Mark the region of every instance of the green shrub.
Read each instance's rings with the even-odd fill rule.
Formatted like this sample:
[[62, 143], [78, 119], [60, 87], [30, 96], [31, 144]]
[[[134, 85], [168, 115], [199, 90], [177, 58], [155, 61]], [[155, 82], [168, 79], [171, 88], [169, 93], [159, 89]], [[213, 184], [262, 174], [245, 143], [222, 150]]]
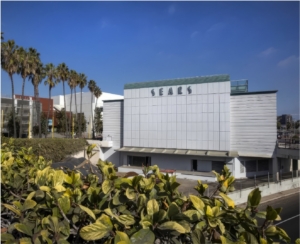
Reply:
[[[11, 144], [2, 145], [1, 168], [1, 225], [2, 229], [1, 240], [5, 243], [57, 243], [61, 244], [70, 243], [142, 244], [158, 243], [173, 244], [186, 243], [236, 243], [243, 244], [270, 243], [277, 241], [290, 242], [289, 238], [286, 232], [272, 223], [280, 219], [281, 209], [274, 209], [269, 205], [265, 211], [260, 212], [256, 211], [261, 199], [260, 191], [256, 189], [249, 194], [247, 206], [243, 209], [236, 206], [234, 202], [225, 194], [233, 189], [234, 179], [225, 165], [221, 175], [216, 173], [219, 184], [218, 189], [209, 197], [203, 195], [208, 186], [199, 181], [195, 189], [198, 195], [182, 196], [177, 189], [180, 183], [176, 182], [176, 177], [162, 174], [157, 166], [144, 167], [144, 176], [136, 175], [130, 178], [117, 176], [112, 163], [98, 161], [98, 166], [103, 176], [103, 183], [99, 184], [99, 180], [93, 173], [83, 177], [75, 170], [54, 170], [49, 163], [41, 156], [37, 158], [31, 149], [24, 148], [14, 153]], [[92, 155], [93, 144], [87, 149], [88, 161]], [[265, 220], [262, 226], [258, 226], [257, 217]]]
[[[72, 154], [76, 153], [84, 149], [87, 144], [86, 140], [82, 139], [78, 139], [56, 138], [41, 138], [23, 139], [15, 138], [13, 143], [15, 147], [15, 150], [19, 150], [23, 147], [27, 148], [32, 147], [33, 152], [38, 156], [43, 156], [46, 161], [52, 160], [52, 162], [60, 162], [68, 156]], [[2, 143], [8, 143], [11, 138], [2, 137]]]

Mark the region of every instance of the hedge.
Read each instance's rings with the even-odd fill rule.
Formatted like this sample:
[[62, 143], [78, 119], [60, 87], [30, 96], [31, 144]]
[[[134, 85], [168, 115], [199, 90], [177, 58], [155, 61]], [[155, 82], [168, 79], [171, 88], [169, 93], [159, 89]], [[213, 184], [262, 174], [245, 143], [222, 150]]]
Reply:
[[[52, 160], [53, 163], [61, 161], [72, 154], [76, 153], [84, 149], [84, 147], [88, 144], [85, 139], [80, 139], [58, 138], [33, 138], [31, 139], [15, 138], [14, 141], [15, 150], [19, 150], [23, 147], [27, 148], [31, 147], [35, 155], [39, 156], [43, 156], [46, 161]], [[1, 137], [2, 143], [9, 143], [10, 138], [5, 137]]]

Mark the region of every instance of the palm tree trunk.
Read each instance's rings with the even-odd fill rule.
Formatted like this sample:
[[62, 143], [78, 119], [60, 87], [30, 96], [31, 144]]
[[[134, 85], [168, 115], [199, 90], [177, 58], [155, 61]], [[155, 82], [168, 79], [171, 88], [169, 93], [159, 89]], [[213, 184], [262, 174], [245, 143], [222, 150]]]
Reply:
[[[72, 93], [73, 89], [71, 87], [71, 92], [70, 107], [70, 111], [71, 115], [70, 113], [71, 116], [70, 116], [69, 131], [72, 132], [71, 128], [72, 122], [72, 97], [73, 91]], [[72, 138], [72, 135], [71, 136]]]
[[82, 124], [82, 116], [83, 118], [82, 113], [82, 88], [81, 90], [81, 95], [80, 108], [80, 112], [79, 127], [79, 135], [81, 138], [82, 134], [81, 128]]
[[39, 131], [39, 138], [42, 138], [41, 127], [41, 116], [40, 109], [39, 96], [38, 85], [35, 85], [34, 87], [35, 99], [36, 103], [37, 119]]
[[19, 138], [23, 137], [22, 136], [22, 132], [23, 128], [22, 124], [23, 125], [22, 121], [23, 119], [23, 106], [24, 94], [25, 82], [25, 78], [23, 78], [22, 91], [21, 106], [21, 114], [20, 118], [21, 116], [20, 123]]
[[63, 83], [63, 88], [64, 100], [65, 114], [65, 131], [66, 135], [68, 131], [67, 122], [67, 110], [66, 112], [67, 108], [66, 103], [65, 93], [65, 89], [64, 80]]
[[12, 109], [14, 129], [14, 138], [17, 138], [16, 126], [15, 113], [15, 109], [14, 102], [15, 104], [14, 93], [14, 85], [13, 81], [12, 74], [9, 74], [11, 80], [12, 90]]
[[[48, 122], [49, 118], [50, 108], [51, 94], [51, 87], [49, 84], [49, 95], [48, 110], [47, 119], [45, 127], [46, 131], [45, 129], [46, 133], [45, 134], [45, 139], [47, 137], [48, 127]], [[52, 114], [53, 112], [53, 107], [52, 109]], [[51, 122], [54, 123], [54, 121]]]
[[77, 117], [77, 106], [76, 93], [76, 87], [74, 88], [75, 96], [75, 108], [76, 118], [75, 116], [76, 120], [76, 122], [78, 118]]
[[[96, 101], [95, 105], [94, 114], [96, 114], [96, 111], [98, 99], [96, 96]], [[96, 132], [95, 120], [94, 122], [94, 129], [95, 127], [94, 132]]]
[[93, 98], [93, 94], [91, 91], [91, 110], [92, 124], [93, 128], [92, 129], [92, 137], [94, 140], [94, 125], [93, 112], [93, 108], [92, 104]]

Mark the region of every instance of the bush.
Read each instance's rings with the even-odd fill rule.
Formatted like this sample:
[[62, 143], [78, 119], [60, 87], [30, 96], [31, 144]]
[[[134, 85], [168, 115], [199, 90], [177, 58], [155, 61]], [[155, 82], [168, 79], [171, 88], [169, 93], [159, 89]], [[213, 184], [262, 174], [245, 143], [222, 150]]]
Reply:
[[[256, 211], [261, 199], [260, 191], [256, 189], [249, 194], [247, 206], [243, 209], [236, 206], [234, 202], [225, 194], [233, 189], [234, 179], [225, 165], [222, 174], [215, 173], [219, 184], [217, 190], [209, 197], [203, 195], [208, 186], [199, 181], [195, 189], [198, 195], [182, 196], [177, 189], [180, 183], [176, 182], [176, 177], [162, 174], [157, 166], [144, 167], [144, 176], [136, 175], [130, 178], [124, 177], [117, 177], [112, 163], [98, 161], [98, 166], [104, 179], [101, 184], [96, 175], [91, 173], [84, 178], [75, 170], [55, 170], [51, 168], [51, 163], [46, 161], [43, 157], [36, 157], [31, 149], [23, 148], [17, 152], [12, 151], [12, 144], [2, 145], [1, 172], [1, 196], [2, 206], [1, 211], [2, 243], [32, 243], [36, 244], [45, 243], [99, 243], [116, 244], [185, 243], [270, 243], [277, 241], [290, 242], [289, 238], [286, 232], [272, 223], [280, 219], [281, 209], [274, 209], [269, 205], [265, 211], [260, 212]], [[93, 144], [87, 149], [88, 161], [92, 154]], [[258, 226], [257, 218], [265, 219], [262, 226]]]
[[[27, 148], [32, 147], [33, 153], [39, 156], [43, 156], [46, 161], [52, 160], [52, 162], [60, 162], [68, 156], [72, 154], [76, 153], [84, 149], [87, 144], [86, 140], [82, 139], [78, 139], [56, 138], [51, 138], [45, 139], [41, 138], [23, 139], [15, 138], [17, 139], [13, 139], [14, 148], [18, 151], [23, 147]], [[2, 137], [2, 143], [8, 143], [11, 138]]]

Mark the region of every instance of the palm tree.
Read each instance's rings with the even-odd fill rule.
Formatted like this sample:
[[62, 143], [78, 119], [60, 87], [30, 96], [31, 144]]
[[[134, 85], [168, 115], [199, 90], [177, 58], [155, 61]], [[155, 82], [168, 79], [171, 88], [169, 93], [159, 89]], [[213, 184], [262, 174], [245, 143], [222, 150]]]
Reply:
[[59, 81], [62, 81], [63, 85], [64, 102], [65, 112], [65, 118], [66, 116], [65, 124], [66, 132], [68, 135], [67, 119], [66, 108], [67, 110], [65, 95], [65, 81], [69, 80], [68, 79], [68, 73], [69, 75], [68, 66], [64, 63], [60, 63], [57, 68], [58, 76]]
[[[76, 71], [72, 70], [70, 70], [68, 80], [68, 84], [70, 88], [71, 92], [70, 107], [71, 116], [71, 120], [72, 122], [72, 100], [73, 90], [76, 86], [77, 75]], [[71, 132], [71, 123], [69, 125], [69, 129]]]
[[98, 98], [102, 95], [102, 91], [101, 90], [97, 85], [94, 90], [94, 95], [96, 98], [96, 102], [95, 109], [97, 106]]
[[74, 87], [75, 101], [75, 106], [76, 120], [76, 122], [78, 118], [77, 107], [77, 98], [76, 100], [77, 96], [76, 91], [76, 87], [79, 86], [79, 82], [80, 78], [78, 73], [76, 73], [75, 85]]
[[83, 118], [82, 113], [82, 89], [86, 86], [87, 82], [87, 78], [85, 74], [81, 73], [79, 75], [78, 83], [81, 90], [81, 94], [80, 109], [80, 114], [79, 129], [79, 136], [81, 136], [81, 132], [82, 118]]
[[[102, 91], [101, 90], [97, 85], [94, 90], [94, 96], [96, 97], [95, 110], [95, 114], [96, 112], [96, 111], [98, 99], [102, 94]], [[94, 129], [95, 131], [95, 127], [96, 128], [94, 123], [93, 122]]]
[[[57, 84], [57, 71], [55, 67], [52, 63], [48, 63], [50, 64], [46, 64], [45, 69], [45, 74], [47, 78], [44, 83], [44, 85], [48, 85], [49, 87], [49, 101], [51, 100], [51, 91], [53, 87]], [[46, 127], [46, 131], [48, 130], [47, 126], [48, 124], [50, 109], [50, 101], [48, 104], [48, 107], [47, 120]], [[47, 132], [45, 135], [46, 138], [47, 134]], [[52, 109], [52, 114], [53, 112], [53, 107]], [[54, 123], [54, 121], [51, 122]]]
[[[35, 67], [31, 75], [30, 74], [30, 79], [34, 87], [34, 92], [36, 108], [37, 117], [39, 130], [39, 138], [41, 138], [42, 137], [41, 122], [40, 104], [39, 99], [39, 91], [38, 87], [39, 85], [45, 77], [45, 73], [43, 65], [41, 62], [39, 62], [33, 65]], [[48, 131], [44, 132], [47, 133], [47, 132]]]
[[21, 46], [18, 50], [19, 68], [18, 72], [21, 76], [23, 80], [22, 85], [22, 96], [21, 101], [22, 99], [21, 108], [21, 119], [19, 135], [20, 139], [22, 137], [23, 127], [22, 118], [23, 120], [23, 101], [24, 97], [25, 81], [28, 76], [29, 78], [30, 72], [31, 74], [31, 69], [32, 55], [33, 53], [28, 51], [22, 47]]
[[[12, 111], [15, 111], [15, 109], [14, 102], [15, 104], [14, 95], [14, 87], [13, 76], [18, 70], [18, 66], [17, 53], [18, 47], [13, 40], [8, 40], [7, 42], [3, 42], [1, 45], [1, 65], [2, 69], [6, 71], [10, 77], [12, 89]], [[13, 116], [14, 134], [15, 139], [17, 136], [16, 127], [15, 112], [13, 112]]]
[[94, 140], [94, 125], [93, 112], [93, 108], [92, 104], [94, 93], [94, 91], [96, 87], [96, 82], [94, 80], [90, 80], [88, 84], [88, 89], [90, 90], [91, 94], [91, 112], [93, 131], [92, 129], [93, 137]]

